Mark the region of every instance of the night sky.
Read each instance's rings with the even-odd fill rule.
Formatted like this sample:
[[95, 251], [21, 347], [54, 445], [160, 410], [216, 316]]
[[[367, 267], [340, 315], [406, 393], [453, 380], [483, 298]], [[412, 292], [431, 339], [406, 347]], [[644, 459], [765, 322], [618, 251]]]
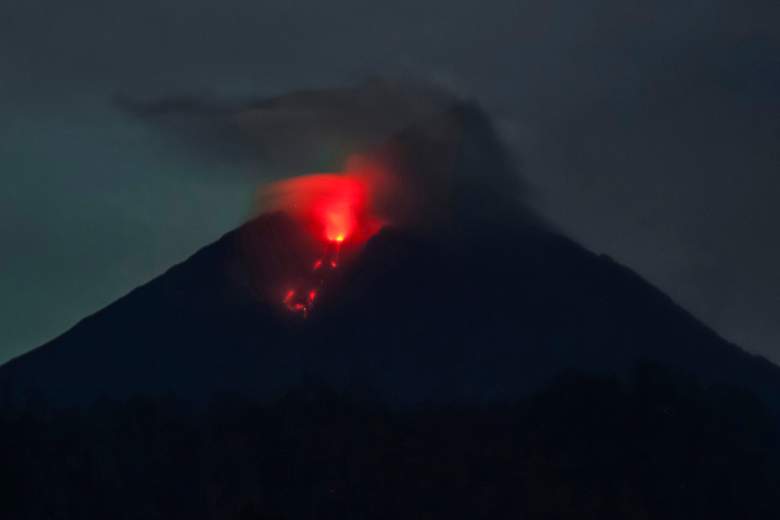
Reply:
[[606, 253], [633, 268], [727, 338], [780, 363], [780, 133], [780, 4], [774, 0], [744, 2], [663, 0], [638, 4], [619, 0], [522, 0], [481, 2], [425, 1], [370, 2], [147, 0], [133, 2], [10, 0], [0, 6], [0, 333], [0, 363], [41, 344], [242, 222], [251, 214], [255, 188], [261, 180], [302, 172], [276, 167], [249, 171], [245, 162], [226, 153], [205, 154], [172, 132], [124, 110], [116, 99], [151, 99], [185, 95], [226, 100], [272, 97], [293, 91], [355, 85], [371, 77], [413, 78], [479, 101], [491, 115], [512, 151], [522, 160], [533, 206], [550, 221], [594, 251]]

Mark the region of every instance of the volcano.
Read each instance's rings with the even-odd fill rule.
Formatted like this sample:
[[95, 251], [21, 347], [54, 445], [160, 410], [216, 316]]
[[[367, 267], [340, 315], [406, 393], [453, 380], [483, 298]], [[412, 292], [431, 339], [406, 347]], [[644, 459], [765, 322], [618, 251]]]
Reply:
[[190, 520], [473, 518], [778, 518], [780, 485], [780, 368], [727, 342], [625, 266], [586, 249], [542, 221], [520, 203], [516, 172], [482, 111], [467, 104], [398, 133], [363, 158], [394, 173], [391, 197], [370, 198], [366, 178], [353, 170], [302, 177], [274, 186], [276, 205], [48, 343], [0, 367], [0, 516], [4, 518], [178, 518]]
[[[304, 381], [315, 381], [350, 393], [371, 395], [393, 404], [509, 402], [542, 387], [567, 371], [625, 376], [638, 364], [651, 363], [690, 373], [705, 385], [724, 383], [747, 388], [774, 410], [780, 408], [780, 368], [727, 342], [633, 272], [604, 255], [593, 253], [495, 195], [496, 187], [482, 173], [506, 177], [507, 162], [489, 122], [476, 107], [459, 106], [432, 123], [409, 128], [390, 139], [378, 153], [387, 157], [390, 149], [396, 167], [405, 171], [425, 169], [418, 194], [448, 199], [447, 204], [425, 204], [413, 212], [411, 196], [389, 224], [373, 231], [316, 295], [317, 306], [304, 321], [283, 307], [292, 299], [288, 282], [312, 269], [306, 236], [294, 217], [283, 211], [262, 214], [80, 323], [56, 339], [0, 367], [0, 389], [14, 400], [40, 398], [54, 404], [89, 404], [100, 399], [173, 394], [194, 402], [206, 402], [218, 394], [233, 393], [267, 401], [278, 397]], [[458, 172], [440, 183], [444, 170]], [[465, 204], [448, 202], [457, 197]]]
[[[374, 392], [394, 403], [510, 401], [553, 380], [556, 375], [569, 370], [622, 375], [639, 363], [651, 362], [691, 372], [708, 383], [729, 383], [749, 388], [776, 407], [780, 389], [780, 369], [763, 359], [747, 353], [719, 337], [630, 270], [607, 257], [596, 255], [560, 235], [521, 229], [504, 241], [479, 240], [456, 248], [388, 227], [369, 240], [357, 260], [345, 266], [305, 323], [283, 311], [277, 302], [258, 298], [256, 286], [268, 285], [260, 258], [296, 233], [295, 223], [283, 214], [270, 214], [255, 219], [92, 316], [49, 343], [7, 363], [0, 370], [3, 386], [18, 395], [44, 397], [48, 402], [68, 404], [89, 403], [104, 398], [173, 394], [202, 401], [220, 393], [235, 392], [262, 399], [275, 398], [308, 378], [340, 388]], [[290, 252], [289, 266], [297, 261]]]

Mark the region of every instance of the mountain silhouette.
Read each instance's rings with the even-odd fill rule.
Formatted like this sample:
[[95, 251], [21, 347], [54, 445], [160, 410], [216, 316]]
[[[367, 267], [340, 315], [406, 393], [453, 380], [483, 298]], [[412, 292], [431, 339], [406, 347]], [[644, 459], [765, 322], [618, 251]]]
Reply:
[[302, 382], [311, 381], [400, 404], [497, 402], [515, 399], [540, 388], [567, 371], [624, 376], [641, 363], [653, 363], [694, 375], [704, 384], [726, 383], [750, 389], [775, 411], [780, 405], [780, 368], [725, 341], [636, 274], [606, 256], [594, 254], [517, 207], [509, 194], [522, 189], [492, 127], [479, 109], [467, 104], [390, 138], [375, 154], [389, 156], [425, 197], [447, 199], [417, 211], [417, 222], [386, 226], [353, 255], [319, 297], [313, 313], [305, 320], [286, 311], [268, 289], [300, 272], [309, 261], [307, 238], [284, 212], [261, 215], [80, 323], [54, 340], [0, 367], [0, 388], [15, 399], [37, 399], [64, 404], [88, 404], [103, 397], [120, 399], [138, 395], [175, 395], [202, 403], [222, 393], [236, 393], [263, 400], [274, 399]]
[[[0, 367], [0, 379], [16, 393], [69, 404], [92, 402], [100, 398], [174, 394], [200, 400], [231, 391], [265, 399], [277, 397], [305, 379], [360, 391], [377, 392], [392, 402], [409, 403], [434, 401], [477, 402], [516, 398], [549, 382], [559, 373], [572, 370], [604, 374], [626, 374], [639, 363], [652, 362], [691, 373], [708, 383], [725, 383], [747, 387], [775, 407], [780, 393], [780, 369], [762, 358], [748, 354], [718, 336], [634, 273], [607, 257], [596, 255], [560, 235], [523, 229], [501, 241], [467, 243], [458, 248], [388, 228], [370, 240], [354, 264], [348, 265], [307, 321], [288, 314], [275, 303], [256, 298], [254, 260], [295, 233], [294, 224], [282, 214], [259, 217], [73, 327], [62, 336]], [[256, 251], [242, 247], [249, 236]]]
[[389, 223], [363, 243], [341, 243], [337, 266], [316, 278], [316, 293], [297, 307], [290, 290], [312, 287], [312, 263], [323, 247], [289, 211], [272, 211], [256, 217], [44, 345], [0, 366], [0, 516], [4, 518], [318, 519], [479, 518], [778, 518], [780, 485], [780, 368], [726, 341], [624, 265], [586, 249], [542, 221], [522, 205], [523, 186], [485, 116], [474, 106], [463, 106], [395, 135], [370, 154], [392, 164], [410, 197], [391, 207]]

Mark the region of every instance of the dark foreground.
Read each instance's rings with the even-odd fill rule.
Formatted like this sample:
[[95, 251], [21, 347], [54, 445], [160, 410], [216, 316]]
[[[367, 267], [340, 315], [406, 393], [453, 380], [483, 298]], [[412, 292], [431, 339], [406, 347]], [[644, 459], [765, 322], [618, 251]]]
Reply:
[[225, 396], [205, 408], [194, 409], [179, 401], [136, 398], [125, 402], [102, 402], [83, 410], [50, 411], [42, 402], [19, 407], [6, 405], [0, 415], [0, 517], [11, 519], [205, 519], [618, 518], [780, 518], [780, 461], [774, 420], [756, 399], [741, 391], [723, 386], [700, 387], [691, 377], [645, 366], [625, 381], [572, 375], [513, 405], [389, 408], [367, 399], [355, 400], [312, 383], [267, 406]]

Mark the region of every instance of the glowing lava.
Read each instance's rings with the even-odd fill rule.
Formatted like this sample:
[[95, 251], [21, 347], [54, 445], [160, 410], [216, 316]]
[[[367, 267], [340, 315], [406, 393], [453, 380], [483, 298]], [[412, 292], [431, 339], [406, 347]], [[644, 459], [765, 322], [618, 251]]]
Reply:
[[342, 241], [337, 239], [330, 241], [325, 250], [324, 254], [313, 263], [311, 271], [304, 278], [304, 282], [301, 288], [297, 289], [288, 289], [285, 293], [283, 300], [284, 305], [290, 312], [299, 313], [305, 318], [309, 315], [319, 291], [323, 287], [333, 271], [338, 267]]
[[382, 176], [378, 170], [362, 164], [357, 168], [354, 164], [345, 172], [328, 174], [313, 174], [277, 182], [265, 190], [266, 206], [289, 213], [319, 243], [320, 255], [310, 260], [310, 272], [301, 274], [302, 282], [287, 285], [296, 287], [285, 291], [282, 302], [287, 309], [307, 317], [311, 311], [315, 299], [333, 273], [341, 264], [342, 249], [346, 248], [351, 252], [356, 251], [384, 225], [384, 220], [378, 216], [375, 207], [376, 192]]
[[309, 290], [302, 299], [297, 298], [296, 291], [292, 289], [287, 291], [283, 300], [284, 305], [292, 312], [301, 313], [304, 318], [308, 317], [308, 315], [318, 292], [314, 289]]

